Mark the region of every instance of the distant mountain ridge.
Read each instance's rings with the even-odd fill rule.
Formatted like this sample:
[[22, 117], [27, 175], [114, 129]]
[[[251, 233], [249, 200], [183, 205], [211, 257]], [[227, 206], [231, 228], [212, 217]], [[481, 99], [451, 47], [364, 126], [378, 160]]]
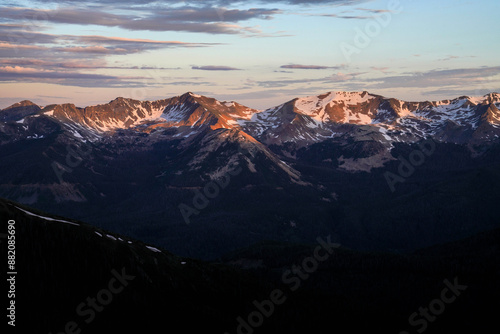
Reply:
[[347, 125], [370, 126], [374, 133], [378, 132], [379, 142], [413, 142], [429, 137], [442, 141], [462, 144], [468, 143], [472, 150], [474, 145], [497, 139], [500, 133], [500, 96], [497, 92], [480, 97], [470, 97], [464, 96], [450, 100], [418, 102], [408, 102], [392, 98], [387, 98], [365, 92], [331, 92], [321, 95], [294, 99], [278, 106], [262, 111], [249, 108], [235, 102], [221, 102], [215, 99], [194, 94], [190, 92], [176, 97], [154, 101], [141, 101], [119, 97], [106, 104], [79, 108], [72, 104], [52, 105], [42, 108], [28, 101], [17, 103], [0, 111], [0, 120], [22, 123], [25, 117], [47, 116], [51, 119], [80, 128], [83, 136], [98, 137], [111, 134], [116, 131], [128, 129], [149, 133], [162, 129], [190, 127], [194, 129], [209, 127], [213, 130], [220, 128], [242, 130], [266, 145], [292, 143], [297, 146], [305, 146], [344, 135], [352, 129]]
[[[434, 102], [408, 102], [364, 92], [330, 92], [316, 96], [296, 98], [281, 105], [264, 110], [256, 110], [234, 102], [224, 102], [189, 92], [180, 96], [154, 101], [140, 101], [119, 97], [106, 104], [81, 108], [71, 104], [39, 106], [25, 100], [0, 111], [0, 196], [47, 211], [85, 221], [135, 237], [145, 236], [149, 242], [183, 255], [213, 258], [236, 247], [267, 239], [309, 241], [321, 233], [338, 233], [342, 243], [355, 248], [409, 250], [463, 237], [498, 226], [497, 212], [491, 207], [498, 195], [492, 185], [497, 184], [497, 167], [500, 163], [500, 95], [495, 92], [478, 98], [466, 97]], [[424, 141], [433, 143], [431, 153], [408, 167]], [[190, 226], [186, 223], [179, 209], [183, 205], [191, 207]], [[402, 226], [399, 210], [413, 213]], [[396, 186], [387, 182], [387, 172], [397, 181]], [[458, 222], [453, 226], [449, 217], [456, 217]], [[417, 212], [412, 203], [419, 203]], [[414, 195], [413, 202], [405, 200]], [[215, 190], [214, 184], [223, 184]]]
[[[45, 134], [31, 133], [29, 124], [36, 117], [43, 116], [59, 123], [76, 137], [92, 141], [111, 136], [118, 131], [127, 130], [149, 134], [172, 130], [176, 132], [173, 137], [188, 138], [207, 129], [236, 129], [244, 132], [266, 146], [279, 146], [279, 153], [294, 158], [296, 150], [329, 140], [344, 142], [349, 140], [370, 142], [372, 152], [362, 158], [374, 163], [374, 167], [380, 167], [392, 159], [390, 155], [394, 142], [414, 143], [429, 138], [442, 142], [466, 145], [473, 154], [479, 155], [494, 143], [499, 142], [500, 130], [500, 94], [493, 93], [480, 97], [463, 96], [455, 99], [430, 102], [409, 102], [364, 92], [331, 92], [320, 95], [294, 99], [278, 106], [261, 111], [249, 108], [235, 102], [224, 102], [189, 92], [177, 97], [154, 101], [140, 101], [121, 97], [102, 105], [79, 108], [72, 104], [52, 105], [41, 108], [26, 100], [0, 111], [0, 118], [18, 124], [15, 138], [38, 138]], [[369, 170], [364, 159], [361, 163], [351, 160], [346, 166], [354, 171]], [[153, 142], [155, 136], [149, 136]]]

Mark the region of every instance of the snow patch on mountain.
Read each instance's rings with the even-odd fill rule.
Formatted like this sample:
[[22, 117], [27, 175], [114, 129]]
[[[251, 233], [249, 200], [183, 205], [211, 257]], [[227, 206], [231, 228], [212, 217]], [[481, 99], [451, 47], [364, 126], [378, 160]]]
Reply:
[[186, 118], [190, 111], [189, 107], [183, 103], [179, 105], [175, 105], [172, 107], [167, 108], [166, 112], [161, 114], [161, 118], [166, 120], [168, 122], [174, 123], [178, 123], [182, 121], [182, 120]]
[[48, 221], [61, 222], [67, 224], [78, 226], [80, 226], [79, 224], [71, 222], [65, 220], [61, 220], [48, 217], [39, 215], [23, 209], [16, 206], [14, 206], [14, 207], [23, 212], [31, 216], [37, 217]]

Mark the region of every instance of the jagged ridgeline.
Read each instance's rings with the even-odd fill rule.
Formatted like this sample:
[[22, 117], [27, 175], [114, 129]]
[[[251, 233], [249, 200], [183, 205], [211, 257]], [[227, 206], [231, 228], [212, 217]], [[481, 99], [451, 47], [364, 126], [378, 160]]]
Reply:
[[320, 235], [336, 234], [339, 242], [352, 248], [403, 252], [462, 238], [499, 226], [500, 219], [496, 204], [500, 196], [499, 119], [500, 95], [493, 93], [480, 97], [461, 97], [445, 101], [408, 102], [363, 92], [331, 92], [321, 95], [294, 99], [266, 110], [255, 110], [234, 102], [224, 102], [191, 93], [158, 101], [139, 101], [120, 97], [106, 104], [81, 108], [71, 104], [40, 106], [24, 101], [0, 111], [0, 196], [49, 212], [73, 218], [163, 247], [181, 255], [213, 260], [229, 251], [264, 240], [312, 242]]

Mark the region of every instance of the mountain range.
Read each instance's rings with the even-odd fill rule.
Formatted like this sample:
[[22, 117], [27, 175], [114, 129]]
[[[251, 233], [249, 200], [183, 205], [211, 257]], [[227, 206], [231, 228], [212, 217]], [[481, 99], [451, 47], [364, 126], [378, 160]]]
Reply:
[[0, 111], [0, 196], [49, 212], [84, 221], [161, 247], [180, 255], [206, 259], [215, 259], [232, 250], [266, 240], [312, 243], [318, 235], [333, 234], [339, 243], [355, 249], [405, 252], [462, 238], [500, 226], [499, 214], [495, 208], [499, 195], [500, 94], [493, 93], [480, 97], [461, 97], [444, 101], [408, 102], [364, 92], [331, 92], [316, 96], [297, 98], [266, 110], [256, 110], [234, 102], [225, 102], [188, 92], [180, 96], [154, 101], [139, 101], [120, 97], [106, 104], [81, 108], [71, 104], [39, 106], [26, 99]]

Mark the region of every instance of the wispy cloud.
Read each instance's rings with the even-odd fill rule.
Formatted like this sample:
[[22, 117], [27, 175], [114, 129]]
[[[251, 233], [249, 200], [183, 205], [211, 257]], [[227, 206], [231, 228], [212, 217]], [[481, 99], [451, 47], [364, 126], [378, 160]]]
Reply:
[[423, 72], [416, 72], [393, 76], [389, 76], [367, 79], [365, 80], [366, 84], [373, 88], [379, 89], [384, 88], [424, 88], [454, 86], [462, 86], [465, 81], [469, 86], [485, 82], [487, 78], [494, 77], [500, 74], [500, 66], [495, 67], [463, 68], [440, 70], [434, 70]]
[[254, 8], [245, 10], [233, 9], [219, 9], [208, 7], [193, 7], [171, 8], [153, 11], [144, 9], [139, 10], [140, 15], [136, 14], [115, 14], [100, 10], [84, 8], [38, 9], [14, 7], [3, 7], [0, 13], [0, 18], [14, 22], [19, 21], [24, 21], [28, 18], [46, 23], [84, 25], [93, 25], [109, 27], [117, 27], [128, 30], [167, 31], [176, 31], [215, 34], [244, 34], [248, 32], [255, 33], [260, 32], [257, 28], [243, 27], [234, 23], [257, 18], [267, 20], [271, 19], [274, 15], [282, 12], [277, 9]]
[[386, 9], [371, 9], [363, 8], [357, 7], [359, 8], [355, 8], [358, 10], [375, 14], [386, 13], [393, 13], [393, 11]]
[[35, 45], [19, 45], [15, 44], [7, 43], [0, 42], [0, 49], [16, 49], [33, 50], [37, 50], [46, 49], [46, 48], [41, 46]]
[[226, 66], [208, 65], [206, 66], [192, 66], [192, 69], [195, 70], [214, 71], [233, 71], [242, 70], [237, 68]]
[[9, 81], [14, 79], [27, 78], [34, 78], [38, 79], [42, 78], [61, 79], [86, 79], [99, 80], [118, 79], [118, 77], [114, 76], [95, 74], [88, 74], [73, 72], [64, 72], [48, 70], [43, 70], [34, 68], [17, 66], [4, 66], [0, 68], [0, 81]]
[[467, 82], [467, 91], [479, 91], [483, 94], [493, 91], [500, 86], [500, 66], [494, 67], [463, 68], [451, 69], [440, 69], [420, 72], [404, 73], [400, 75], [387, 75], [392, 73], [388, 67], [372, 67], [372, 69], [381, 72], [379, 76], [375, 76], [375, 72], [340, 72], [324, 77], [281, 78], [274, 80], [257, 81], [253, 80], [247, 82], [243, 88], [254, 88], [259, 87], [273, 89], [301, 89], [308, 90], [312, 85], [328, 90], [336, 89], [351, 90], [368, 90], [373, 91], [401, 89], [409, 88], [422, 93], [428, 92], [434, 95], [439, 95], [445, 92], [464, 92], [464, 82]]
[[476, 58], [476, 56], [461, 56], [453, 55], [449, 55], [444, 58], [438, 59], [438, 61], [448, 61], [456, 59], [465, 58]]
[[[361, 20], [372, 19], [375, 17], [385, 13], [393, 13], [393, 11], [386, 9], [372, 9], [362, 8], [358, 7], [353, 10], [343, 11], [338, 13], [318, 14], [309, 14], [315, 16], [328, 17], [344, 19], [356, 19]], [[365, 15], [368, 13], [369, 15]]]
[[[266, 4], [278, 4], [301, 5], [353, 5], [368, 2], [371, 0], [258, 0], [254, 2]], [[240, 5], [244, 1], [238, 0], [202, 0], [204, 1], [196, 0], [164, 0], [160, 3], [167, 5], [185, 4], [207, 6], [223, 6]], [[119, 6], [121, 5], [126, 6], [139, 6], [157, 4], [158, 0], [94, 0], [87, 2], [92, 3], [96, 6], [100, 6], [104, 5], [108, 6], [112, 5]], [[58, 3], [61, 1], [55, 0], [33, 0], [33, 2], [46, 3]], [[72, 4], [79, 4], [82, 2], [78, 0], [65, 0], [65, 3]]]
[[264, 81], [256, 81], [254, 85], [261, 87], [271, 88], [286, 87], [298, 84], [305, 85], [314, 83], [316, 84], [320, 83], [324, 84], [337, 83], [348, 82], [366, 73], [364, 72], [356, 72], [346, 73], [338, 72], [340, 73], [333, 74], [329, 76], [318, 78], [311, 78], [289, 79], [268, 80]]
[[312, 65], [308, 65], [294, 64], [290, 64], [288, 65], [283, 65], [279, 67], [285, 69], [286, 69], [313, 70], [332, 69], [340, 69], [345, 67], [344, 65], [336, 66], [332, 66]]
[[213, 82], [203, 81], [188, 81], [184, 80], [186, 81], [178, 81], [166, 82], [166, 84], [176, 86], [203, 86], [212, 85], [213, 87], [214, 83]]
[[92, 70], [101, 69], [115, 69], [138, 70], [179, 70], [179, 67], [175, 68], [144, 66], [113, 66], [107, 65], [107, 62], [103, 59], [70, 60], [47, 60], [28, 58], [11, 58], [1, 59], [0, 57], [0, 65], [21, 66], [21, 67], [28, 66], [39, 68], [48, 69], [55, 68], [60, 70], [63, 69], [88, 69]]
[[344, 19], [371, 19], [374, 17], [372, 16], [354, 15], [348, 15], [330, 14], [315, 14], [314, 16], [328, 17]]
[[373, 66], [369, 68], [376, 71], [379, 71], [384, 73], [388, 73], [389, 71], [389, 67], [379, 67]]
[[119, 55], [123, 55], [138, 52], [138, 50], [134, 50], [121, 48], [115, 48], [100, 46], [83, 46], [85, 47], [78, 46], [80, 47], [75, 47], [53, 48], [54, 51], [64, 52], [77, 53], [94, 54]]
[[[108, 73], [95, 73], [100, 69], [141, 70], [139, 69], [160, 70], [172, 69], [163, 67], [131, 65], [113, 66], [108, 64], [109, 56], [137, 54], [148, 51], [175, 48], [190, 48], [211, 47], [222, 43], [200, 43], [133, 38], [92, 35], [76, 35], [47, 33], [37, 27], [29, 26], [25, 22], [25, 18], [38, 18], [42, 21], [51, 22], [83, 24], [90, 22], [100, 25], [112, 26], [123, 19], [123, 15], [118, 15], [94, 11], [87, 13], [82, 10], [48, 10], [6, 7], [2, 7], [0, 11], [0, 55], [0, 82], [36, 82], [85, 87], [135, 87], [143, 85], [151, 78], [147, 77], [124, 75], [112, 75]], [[20, 24], [15, 21], [19, 20]]]
[[98, 36], [92, 35], [94, 36], [71, 36], [67, 38], [78, 40], [83, 43], [91, 43], [113, 45], [144, 45], [149, 47], [156, 46], [161, 48], [170, 47], [198, 47], [216, 45], [220, 45], [220, 43], [190, 43], [178, 41], [161, 41], [146, 39], [137, 39], [118, 37], [112, 37]]
[[0, 68], [0, 82], [16, 82], [39, 83], [39, 82], [55, 84], [64, 86], [85, 87], [97, 88], [95, 87], [110, 88], [116, 87], [125, 88], [143, 87], [144, 85], [143, 80], [148, 79], [143, 77], [134, 77], [116, 76], [97, 74], [93, 74], [74, 72], [64, 72], [50, 71], [52, 72], [37, 71], [30, 69], [22, 70], [16, 69], [16, 70]]
[[443, 88], [431, 90], [427, 90], [423, 92], [425, 95], [438, 96], [442, 96], [453, 97], [466, 95], [469, 96], [482, 96], [494, 92], [500, 92], [500, 82], [496, 86], [492, 87], [485, 87], [477, 89], [465, 88], [464, 87], [458, 88]]
[[156, 16], [173, 21], [196, 22], [215, 22], [219, 21], [238, 22], [257, 18], [267, 20], [272, 19], [274, 15], [282, 13], [282, 11], [278, 9], [254, 8], [244, 10], [236, 9], [219, 8], [209, 7], [183, 7], [174, 9], [170, 8], [167, 10], [156, 12]]
[[305, 69], [314, 70], [326, 69], [330, 68], [326, 66], [312, 65], [300, 65], [296, 64], [294, 65], [283, 65], [279, 68], [290, 69]]
[[[53, 49], [56, 51], [68, 52], [72, 51], [77, 52], [85, 52], [80, 48], [90, 47], [94, 47], [93, 53], [112, 53], [114, 47], [117, 54], [134, 53], [156, 49], [186, 47], [206, 47], [220, 45], [220, 43], [192, 43], [177, 41], [162, 41], [146, 39], [138, 39], [89, 35], [60, 35], [20, 30], [14, 30], [6, 29], [5, 25], [0, 24], [0, 48], [19, 49]], [[66, 45], [71, 43], [72, 47], [65, 47], [60, 45]], [[55, 48], [51, 47], [55, 44], [60, 46]], [[40, 44], [45, 45], [51, 45], [49, 46], [40, 46]], [[107, 50], [102, 49], [107, 47]], [[87, 50], [92, 52], [92, 49]]]
[[43, 66], [51, 66], [50, 64], [56, 63], [63, 67], [70, 61], [81, 63], [80, 68], [96, 69], [101, 68], [111, 68], [106, 66], [92, 67], [98, 59], [102, 60], [111, 55], [124, 55], [142, 53], [146, 51], [175, 48], [189, 48], [212, 47], [221, 43], [192, 43], [177, 41], [168, 41], [132, 38], [91, 35], [58, 35], [17, 29], [0, 23], [0, 58], [4, 64], [24, 66], [27, 61], [31, 61], [30, 65]]

